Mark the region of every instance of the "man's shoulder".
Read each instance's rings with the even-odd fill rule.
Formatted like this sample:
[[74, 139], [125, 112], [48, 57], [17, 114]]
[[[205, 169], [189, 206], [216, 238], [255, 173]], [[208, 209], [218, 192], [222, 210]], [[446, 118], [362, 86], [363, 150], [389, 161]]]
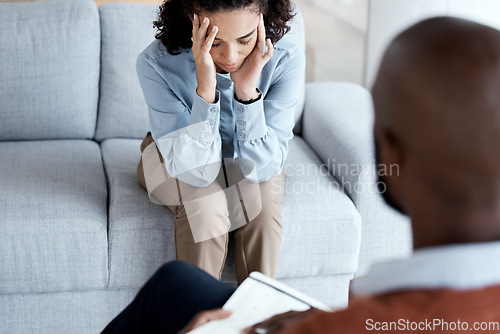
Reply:
[[346, 334], [391, 332], [412, 333], [419, 330], [418, 325], [424, 329], [419, 332], [438, 330], [442, 332], [439, 326], [445, 322], [449, 323], [455, 323], [459, 320], [471, 327], [476, 322], [488, 323], [500, 320], [500, 306], [498, 302], [500, 295], [500, 284], [481, 289], [462, 290], [444, 289], [415, 289], [405, 290], [366, 297], [356, 297], [350, 301], [348, 308], [334, 312], [318, 312], [290, 329], [283, 332], [283, 334], [316, 333], [336, 332]]
[[[494, 285], [483, 288], [469, 289], [428, 288], [401, 290], [368, 297], [355, 298], [350, 302], [349, 307], [346, 311], [352, 314], [363, 315], [364, 325], [370, 327], [379, 326], [396, 326], [401, 330], [407, 330], [409, 325], [438, 319], [450, 322], [460, 319], [464, 321], [488, 321], [500, 318], [500, 306], [498, 302], [500, 295], [500, 285]], [[387, 327], [382, 330], [389, 330]]]

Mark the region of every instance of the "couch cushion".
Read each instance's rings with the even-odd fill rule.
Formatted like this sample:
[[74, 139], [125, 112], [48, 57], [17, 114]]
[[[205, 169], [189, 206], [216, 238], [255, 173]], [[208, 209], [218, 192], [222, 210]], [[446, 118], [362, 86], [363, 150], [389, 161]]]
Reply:
[[[300, 137], [296, 137], [290, 141], [290, 151], [287, 163], [287, 178], [283, 209], [283, 240], [277, 275], [282, 278], [354, 273], [356, 269], [361, 231], [360, 217], [349, 198], [339, 190], [340, 186], [333, 178], [324, 171], [319, 171], [319, 160]], [[136, 175], [136, 167], [140, 157], [140, 140], [122, 139], [107, 139], [101, 145], [106, 172], [109, 182], [110, 199], [109, 218], [110, 268], [110, 287], [139, 286], [163, 263], [175, 259], [174, 228], [174, 216], [168, 208], [151, 203], [145, 190], [141, 188]], [[222, 278], [227, 281], [234, 281], [234, 263], [231, 248]]]
[[[295, 11], [296, 15], [292, 20], [290, 24], [291, 30], [287, 34], [285, 38], [292, 40], [295, 44], [299, 46], [305, 54], [306, 45], [305, 40], [305, 29], [303, 16], [298, 6], [296, 6]], [[302, 118], [305, 101], [305, 72], [304, 74], [304, 82], [302, 83], [304, 86], [298, 98], [297, 105], [295, 111], [295, 122], [294, 133], [300, 134], [302, 129]]]
[[138, 54], [154, 40], [155, 31], [152, 22], [156, 19], [157, 5], [150, 5], [123, 3], [108, 3], [99, 7], [99, 11], [101, 23], [102, 39], [101, 93], [99, 103], [99, 115], [96, 133], [96, 139], [101, 140], [112, 137], [143, 138], [149, 128], [148, 111], [136, 73], [135, 65]]
[[0, 289], [0, 293], [20, 293], [62, 291], [101, 288], [106, 285], [107, 275], [107, 214], [106, 210], [107, 198], [106, 184], [99, 147], [95, 142], [84, 140], [58, 141], [0, 142], [0, 208]]
[[[146, 132], [150, 130], [147, 106], [145, 102], [135, 69], [136, 60], [139, 53], [154, 40], [155, 31], [151, 23], [157, 19], [158, 5], [150, 5], [123, 3], [107, 3], [99, 7], [101, 23], [102, 39], [101, 93], [99, 103], [99, 115], [96, 133], [96, 139], [101, 141], [107, 138], [143, 138]], [[292, 29], [286, 38], [293, 40], [305, 51], [304, 26], [302, 15], [299, 11], [291, 24]], [[300, 131], [300, 121], [304, 104], [304, 89], [300, 95], [296, 110], [295, 119], [297, 123], [295, 131]]]
[[98, 13], [94, 2], [89, 0], [48, 0], [38, 2], [0, 3], [0, 140], [79, 138], [93, 138], [96, 124], [100, 52], [100, 34]]
[[110, 272], [109, 283], [110, 287], [137, 287], [142, 285], [154, 272], [164, 262], [175, 259], [175, 250], [173, 230], [173, 221], [175, 217], [168, 208], [150, 202], [147, 193], [139, 183], [136, 172], [136, 168], [140, 158], [140, 148], [141, 140], [133, 139], [108, 139], [101, 143], [101, 147], [105, 169], [108, 181], [109, 197], [109, 250]]

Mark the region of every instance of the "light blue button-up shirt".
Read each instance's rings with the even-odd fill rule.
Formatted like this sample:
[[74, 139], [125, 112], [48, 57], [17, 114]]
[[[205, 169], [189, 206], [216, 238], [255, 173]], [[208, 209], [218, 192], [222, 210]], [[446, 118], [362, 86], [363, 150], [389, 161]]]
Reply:
[[230, 74], [216, 74], [216, 102], [211, 105], [196, 94], [197, 82], [195, 62], [191, 51], [184, 51], [177, 55], [170, 55], [159, 40], [153, 41], [137, 58], [137, 72], [144, 96], [149, 109], [151, 133], [165, 161], [165, 166], [170, 175], [182, 181], [197, 187], [207, 186], [215, 180], [219, 171], [222, 158], [238, 158], [241, 170], [247, 179], [252, 182], [264, 182], [279, 174], [283, 168], [288, 151], [288, 142], [293, 136], [295, 106], [304, 84], [305, 60], [303, 52], [285, 37], [274, 46], [274, 55], [263, 68], [257, 87], [262, 94], [260, 99], [250, 104], [239, 103], [234, 97], [234, 85], [230, 78]]

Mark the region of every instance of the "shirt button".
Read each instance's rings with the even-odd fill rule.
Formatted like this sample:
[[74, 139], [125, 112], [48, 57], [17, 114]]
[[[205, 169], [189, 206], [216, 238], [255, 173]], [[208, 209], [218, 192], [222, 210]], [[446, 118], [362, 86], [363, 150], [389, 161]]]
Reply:
[[209, 121], [209, 125], [212, 126], [214, 126], [215, 123], [213, 121]]
[[205, 139], [208, 140], [211, 138], [211, 134], [207, 133], [205, 133], [204, 136]]
[[239, 105], [238, 110], [239, 112], [243, 112], [244, 110], [244, 108], [240, 106]]
[[239, 136], [239, 139], [243, 140], [245, 137], [245, 135], [243, 134], [239, 134], [238, 138]]
[[215, 107], [212, 107], [210, 110], [210, 112], [214, 113], [218, 111], [219, 110]]
[[245, 125], [245, 121], [240, 120], [236, 123], [241, 126], [244, 125]]

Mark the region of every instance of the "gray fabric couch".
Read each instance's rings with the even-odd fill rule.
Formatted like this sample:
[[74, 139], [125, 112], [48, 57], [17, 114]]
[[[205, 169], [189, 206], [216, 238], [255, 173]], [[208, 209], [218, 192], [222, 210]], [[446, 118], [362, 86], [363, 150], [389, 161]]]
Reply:
[[[148, 277], [163, 263], [175, 258], [173, 234], [173, 214], [165, 207], [152, 204], [136, 178], [136, 168], [140, 155], [140, 143], [148, 128], [147, 110], [135, 72], [135, 56], [155, 38], [151, 23], [156, 15], [157, 6], [120, 3], [109, 3], [97, 8], [92, 0], [48, 0], [38, 2], [0, 3], [0, 333], [97, 333], [131, 300]], [[387, 208], [376, 193], [349, 187], [349, 183], [370, 185], [374, 183], [371, 137], [372, 109], [370, 95], [360, 86], [341, 83], [318, 83], [306, 85], [296, 114], [297, 124], [286, 167], [287, 181], [283, 209], [283, 239], [277, 278], [335, 307], [346, 306], [349, 280], [363, 273], [373, 260], [406, 255], [411, 247], [407, 221]], [[294, 22], [291, 37], [304, 46], [303, 21], [299, 13]], [[234, 266], [230, 251], [222, 280], [234, 283]], [[363, 167], [353, 172], [355, 165]]]

